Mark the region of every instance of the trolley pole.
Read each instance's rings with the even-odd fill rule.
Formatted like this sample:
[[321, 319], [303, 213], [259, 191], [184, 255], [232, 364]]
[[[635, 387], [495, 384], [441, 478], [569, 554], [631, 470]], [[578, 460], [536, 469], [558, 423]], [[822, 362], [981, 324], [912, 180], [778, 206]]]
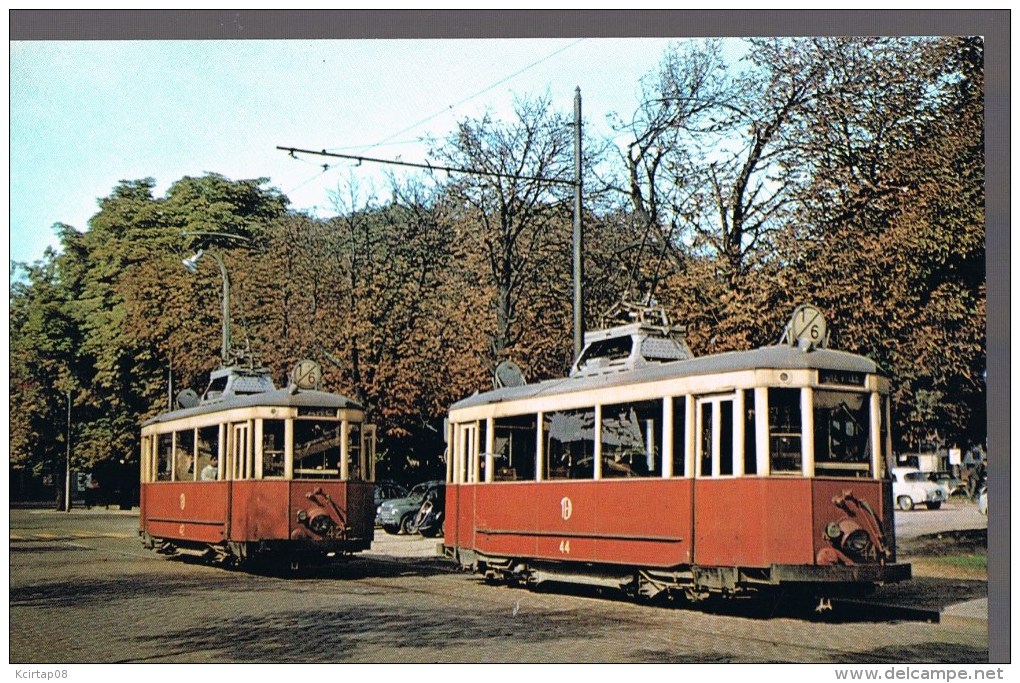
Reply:
[[574, 110], [574, 196], [573, 219], [573, 309], [574, 355], [575, 362], [580, 355], [583, 345], [584, 331], [583, 308], [584, 301], [583, 292], [583, 238], [581, 217], [582, 207], [582, 181], [581, 168], [582, 162], [581, 139], [581, 94], [579, 86], [575, 89]]

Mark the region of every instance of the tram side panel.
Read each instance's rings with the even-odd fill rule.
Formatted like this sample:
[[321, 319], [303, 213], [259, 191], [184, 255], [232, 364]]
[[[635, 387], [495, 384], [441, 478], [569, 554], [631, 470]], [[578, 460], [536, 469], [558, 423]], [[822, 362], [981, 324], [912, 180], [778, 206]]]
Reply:
[[253, 481], [232, 481], [230, 541], [241, 542], [280, 539], [288, 539], [290, 531], [290, 521], [293, 515], [288, 515], [288, 503], [289, 487], [286, 481]]
[[692, 497], [694, 481], [689, 479], [648, 479], [639, 481], [600, 481], [595, 484], [599, 489], [599, 511], [595, 531], [598, 536], [598, 558], [600, 562], [629, 564], [662, 568], [688, 564], [692, 561], [693, 518]]
[[[448, 496], [450, 489], [454, 490], [456, 507], [452, 509], [456, 512], [452, 517], [455, 524], [454, 531], [456, 543], [459, 547], [474, 548], [474, 540], [475, 520], [474, 513], [476, 505], [474, 486], [447, 486], [446, 491]], [[448, 511], [452, 508], [447, 507]]]
[[692, 480], [554, 482], [448, 486], [448, 504], [456, 504], [456, 527], [448, 530], [447, 543], [494, 556], [668, 567], [690, 563], [692, 553], [693, 525], [691, 500]]
[[570, 483], [554, 481], [528, 485], [526, 500], [533, 506], [534, 556], [539, 558], [591, 562], [598, 561], [597, 528], [600, 515], [600, 496], [597, 482]]
[[[819, 479], [740, 478], [720, 480], [704, 479], [695, 482], [695, 564], [702, 566], [767, 567], [774, 565], [866, 564], [878, 562], [878, 555], [852, 556], [841, 544], [830, 541], [827, 531], [833, 524], [847, 534], [858, 528], [866, 532], [874, 518], [891, 552], [885, 561], [895, 562], [890, 504], [883, 490], [889, 486], [880, 481], [864, 479]], [[838, 547], [841, 554], [831, 552]]]
[[[513, 557], [534, 557], [536, 553], [536, 511], [543, 505], [542, 484], [530, 483], [492, 483], [477, 485], [459, 486], [461, 505], [459, 540], [463, 547], [474, 548], [483, 554]], [[473, 499], [473, 509], [464, 503]], [[472, 540], [469, 530], [473, 528], [475, 533]]]
[[748, 478], [727, 479], [697, 479], [694, 483], [694, 564], [704, 566], [747, 567], [767, 567], [773, 564], [813, 564], [814, 540], [812, 536], [811, 498], [811, 479]]
[[216, 544], [227, 539], [227, 505], [229, 484], [225, 482], [167, 482], [144, 484], [144, 503], [141, 515], [143, 528], [151, 537], [175, 540], [182, 540]]

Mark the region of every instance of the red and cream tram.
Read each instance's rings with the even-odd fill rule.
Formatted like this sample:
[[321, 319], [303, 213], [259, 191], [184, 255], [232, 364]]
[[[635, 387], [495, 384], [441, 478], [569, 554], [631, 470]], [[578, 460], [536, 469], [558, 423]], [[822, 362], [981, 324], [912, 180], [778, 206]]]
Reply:
[[678, 593], [695, 600], [713, 594], [734, 594], [772, 587], [800, 587], [822, 597], [910, 578], [910, 565], [895, 563], [891, 485], [885, 474], [885, 457], [890, 451], [888, 382], [869, 358], [825, 348], [824, 321], [816, 309], [800, 307], [777, 346], [693, 358], [679, 329], [638, 321], [585, 335], [585, 347], [568, 378], [500, 388], [459, 401], [449, 410], [445, 548], [464, 567], [494, 580], [533, 584], [546, 580], [598, 583], [645, 596]]
[[364, 423], [364, 409], [345, 396], [294, 387], [276, 389], [266, 371], [229, 367], [213, 372], [209, 388], [201, 400], [193, 393], [178, 402], [185, 406], [149, 420], [142, 427], [140, 533], [146, 546], [165, 553], [197, 553], [214, 560], [242, 566], [257, 558], [274, 558], [295, 566], [368, 549], [373, 539], [375, 508], [373, 497], [375, 427]]

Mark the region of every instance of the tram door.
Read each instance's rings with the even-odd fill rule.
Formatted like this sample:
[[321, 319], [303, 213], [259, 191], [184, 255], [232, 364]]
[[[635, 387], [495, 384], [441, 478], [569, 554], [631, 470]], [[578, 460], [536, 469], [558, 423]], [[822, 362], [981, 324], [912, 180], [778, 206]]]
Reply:
[[730, 476], [734, 474], [734, 400], [732, 395], [698, 398], [696, 404], [696, 413], [695, 476], [700, 477], [709, 477]]
[[459, 453], [459, 461], [461, 469], [461, 474], [460, 481], [464, 483], [474, 483], [479, 481], [477, 474], [478, 460], [474, 457], [477, 432], [477, 425], [472, 423], [459, 426], [459, 433], [457, 442]]
[[753, 537], [747, 535], [747, 526], [754, 515], [749, 512], [745, 515], [742, 506], [747, 506], [747, 492], [744, 488], [745, 479], [733, 476], [743, 472], [737, 465], [734, 440], [735, 394], [700, 397], [695, 402], [695, 456], [693, 557], [695, 564], [707, 565], [730, 564], [743, 552], [741, 546]]
[[[477, 440], [478, 428], [476, 423], [457, 425], [455, 465], [458, 469], [456, 473], [456, 480], [462, 483], [473, 483], [479, 481], [478, 474]], [[476, 487], [462, 487], [457, 487], [456, 508], [454, 512], [453, 538], [458, 539], [458, 545], [474, 547], [474, 532], [475, 522], [474, 518]], [[447, 505], [447, 521], [450, 521], [451, 509]], [[451, 489], [447, 488], [447, 497]]]
[[231, 425], [231, 437], [228, 455], [229, 459], [228, 464], [229, 479], [237, 480], [252, 478], [250, 459], [248, 455], [251, 451], [251, 437], [249, 423], [235, 423]]
[[361, 450], [362, 456], [367, 462], [362, 464], [362, 471], [367, 473], [367, 480], [374, 482], [375, 478], [376, 459], [375, 455], [376, 451], [376, 425], [372, 424], [364, 424], [362, 428], [362, 446]]

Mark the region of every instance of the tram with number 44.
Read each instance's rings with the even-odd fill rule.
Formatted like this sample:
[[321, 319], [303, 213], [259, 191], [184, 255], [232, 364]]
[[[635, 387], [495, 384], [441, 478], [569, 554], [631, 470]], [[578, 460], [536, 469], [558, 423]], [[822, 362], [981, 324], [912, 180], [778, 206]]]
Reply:
[[267, 370], [239, 363], [213, 371], [208, 388], [201, 397], [187, 389], [178, 398], [179, 408], [144, 422], [141, 434], [141, 496], [140, 533], [146, 546], [167, 554], [191, 554], [233, 566], [249, 566], [260, 562], [289, 564], [292, 569], [369, 549], [373, 538], [375, 510], [373, 494], [375, 427], [365, 423], [364, 407], [344, 396], [316, 390], [322, 371], [316, 363], [304, 360], [295, 367], [288, 387], [277, 390]]
[[891, 451], [889, 384], [871, 359], [829, 348], [824, 318], [813, 306], [798, 306], [777, 345], [746, 351], [694, 357], [680, 329], [671, 325], [661, 309], [621, 304], [615, 326], [585, 335], [585, 345], [568, 378], [528, 384], [513, 367], [500, 387], [459, 401], [449, 410], [445, 551], [465, 568], [495, 581], [532, 585], [548, 580], [606, 585], [646, 597], [679, 596], [696, 601], [712, 595], [740, 595], [764, 590], [795, 589], [825, 599], [910, 578], [910, 565], [896, 562], [891, 485], [886, 474], [886, 458]]

